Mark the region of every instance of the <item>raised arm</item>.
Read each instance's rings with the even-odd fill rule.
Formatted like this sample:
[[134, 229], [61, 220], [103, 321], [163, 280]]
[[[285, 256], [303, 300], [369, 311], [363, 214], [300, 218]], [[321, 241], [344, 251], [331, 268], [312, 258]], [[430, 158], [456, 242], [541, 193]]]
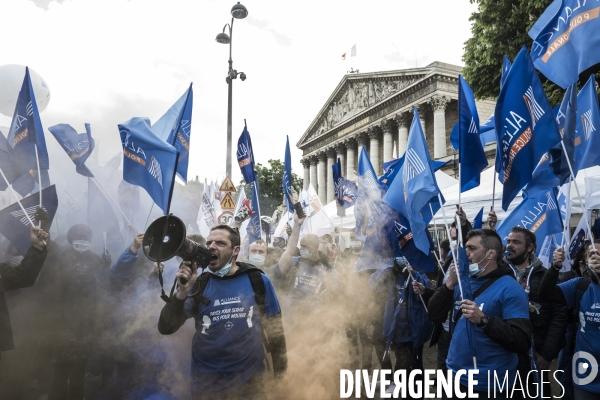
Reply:
[[282, 255], [279, 261], [279, 267], [281, 274], [285, 276], [289, 269], [290, 268], [292, 259], [294, 252], [298, 245], [300, 230], [303, 223], [306, 217], [302, 218], [298, 217], [295, 211], [293, 216], [294, 222], [291, 234], [288, 240], [287, 247], [285, 251]]

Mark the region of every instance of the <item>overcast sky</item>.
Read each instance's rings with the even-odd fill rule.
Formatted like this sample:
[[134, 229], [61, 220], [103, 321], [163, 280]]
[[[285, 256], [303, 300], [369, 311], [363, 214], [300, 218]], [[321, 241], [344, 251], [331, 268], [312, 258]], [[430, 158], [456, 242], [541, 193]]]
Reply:
[[[93, 136], [99, 140], [100, 162], [104, 162], [121, 149], [117, 124], [137, 116], [150, 118], [153, 123], [183, 94], [190, 82], [194, 82], [194, 105], [191, 142], [191, 158], [188, 177], [213, 178], [225, 175], [228, 46], [216, 43], [215, 37], [231, 19], [230, 10], [236, 1], [212, 0], [0, 0], [2, 49], [0, 64], [27, 64], [45, 79], [51, 89], [51, 101], [41, 117], [45, 128], [58, 123], [69, 123], [82, 133], [85, 121], [91, 123]], [[234, 149], [246, 118], [257, 161], [266, 164], [269, 158], [283, 159], [286, 134], [290, 139], [294, 172], [302, 177], [301, 154], [295, 145], [350, 67], [368, 72], [420, 67], [438, 61], [461, 65], [464, 43], [470, 36], [469, 16], [477, 8], [467, 0], [400, 0], [340, 1], [243, 0], [250, 16], [234, 23], [233, 46], [233, 67], [249, 76], [245, 82], [233, 81], [233, 135]], [[343, 62], [340, 56], [355, 44], [358, 55]], [[59, 148], [49, 132], [45, 137], [50, 148]], [[234, 157], [234, 182], [242, 179]], [[10, 118], [0, 116], [0, 126], [10, 125]], [[71, 162], [65, 156], [57, 162]]]

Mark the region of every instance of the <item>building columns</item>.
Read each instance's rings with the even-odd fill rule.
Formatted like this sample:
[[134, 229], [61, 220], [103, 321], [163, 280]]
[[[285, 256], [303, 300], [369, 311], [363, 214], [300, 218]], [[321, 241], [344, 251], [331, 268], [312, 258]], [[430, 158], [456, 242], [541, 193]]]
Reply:
[[383, 162], [390, 162], [393, 158], [393, 142], [391, 122], [390, 120], [386, 120], [381, 123], [380, 127], [383, 132]]
[[303, 190], [308, 190], [308, 189], [310, 182], [310, 163], [309, 159], [304, 158], [306, 159], [301, 159], [301, 163], [303, 166]]
[[379, 142], [380, 132], [376, 128], [371, 128], [368, 132], [368, 136], [370, 140], [369, 153], [370, 159], [376, 175], [379, 176], [380, 174], [381, 165], [379, 154]]
[[317, 169], [318, 159], [316, 156], [312, 156], [309, 158], [310, 164], [310, 183], [315, 191], [318, 189], [318, 176]]
[[432, 106], [434, 115], [434, 159], [438, 159], [447, 156], [446, 128], [445, 125], [445, 109], [450, 100], [447, 96], [436, 96], [438, 95], [430, 97], [429, 104]]
[[355, 150], [356, 148], [356, 141], [353, 137], [345, 141], [346, 151], [346, 177], [350, 180], [354, 180], [356, 175], [356, 164], [355, 166], [356, 154]]
[[317, 191], [320, 202], [324, 205], [326, 204], [327, 196], [327, 192], [326, 179], [327, 175], [326, 168], [326, 160], [327, 154], [323, 151], [318, 154], [318, 187]]
[[399, 113], [394, 116], [399, 128], [398, 131], [398, 157], [402, 157], [406, 151], [408, 139], [408, 131], [410, 115], [407, 113]]
[[327, 179], [327, 190], [326, 203], [322, 204], [327, 204], [334, 200], [335, 192], [332, 166], [336, 161], [335, 157], [336, 153], [334, 148], [330, 148], [326, 150], [327, 158], [327, 174], [326, 172]]
[[344, 143], [340, 143], [336, 144], [335, 149], [337, 153], [337, 158], [339, 158], [340, 160], [341, 167], [341, 171], [340, 171], [344, 177], [348, 177], [345, 173], [346, 159], [346, 147]]

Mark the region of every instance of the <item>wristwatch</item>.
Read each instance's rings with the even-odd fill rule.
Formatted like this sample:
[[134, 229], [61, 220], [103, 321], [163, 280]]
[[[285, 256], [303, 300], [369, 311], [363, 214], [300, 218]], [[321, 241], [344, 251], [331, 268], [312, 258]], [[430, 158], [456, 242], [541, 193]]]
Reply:
[[483, 315], [479, 324], [477, 324], [478, 327], [483, 328], [489, 323], [489, 317], [485, 315]]

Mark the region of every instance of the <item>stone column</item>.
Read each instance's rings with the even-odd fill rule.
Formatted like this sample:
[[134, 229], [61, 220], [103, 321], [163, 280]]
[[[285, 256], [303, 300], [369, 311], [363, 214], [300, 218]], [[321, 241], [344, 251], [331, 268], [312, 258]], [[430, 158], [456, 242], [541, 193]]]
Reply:
[[356, 176], [356, 166], [355, 162], [356, 158], [356, 148], [357, 144], [356, 139], [352, 138], [347, 138], [344, 143], [346, 148], [346, 178], [350, 180], [354, 180]]
[[323, 204], [327, 204], [334, 200], [335, 192], [332, 166], [336, 161], [336, 152], [334, 148], [329, 148], [326, 150], [327, 156], [327, 197], [327, 202]]
[[427, 106], [426, 103], [424, 103], [416, 105], [417, 110], [418, 110], [420, 122], [421, 124], [424, 136], [426, 137], [426, 131], [425, 114], [427, 110]]
[[410, 121], [411, 115], [408, 113], [398, 113], [395, 117], [396, 122], [399, 128], [398, 131], [398, 157], [401, 157], [406, 151], [408, 139], [408, 132]]
[[317, 192], [318, 186], [318, 179], [317, 168], [318, 160], [317, 156], [314, 155], [309, 157], [310, 165], [310, 183]]
[[[337, 153], [337, 158], [341, 159], [340, 160], [342, 176], [347, 177], [346, 172], [345, 174], [346, 168], [345, 170], [346, 162], [346, 147], [344, 143], [340, 142], [335, 145], [335, 149]], [[334, 161], [337, 162], [337, 159]]]
[[375, 128], [370, 128], [368, 132], [368, 136], [370, 140], [369, 153], [371, 163], [377, 176], [381, 175], [380, 174], [381, 165], [379, 155], [379, 143], [380, 133], [379, 129]]
[[434, 117], [434, 159], [438, 159], [447, 156], [447, 151], [446, 131], [445, 122], [445, 109], [450, 100], [450, 98], [446, 96], [439, 96], [435, 95], [430, 98], [429, 103], [433, 109]]
[[326, 163], [327, 155], [324, 151], [317, 153], [318, 159], [318, 187], [317, 192], [320, 200], [323, 205], [327, 204], [326, 203], [327, 197], [326, 176], [327, 178]]
[[392, 160], [393, 150], [393, 142], [391, 122], [390, 120], [385, 120], [379, 125], [383, 133], [383, 162], [387, 162]]
[[301, 159], [301, 164], [302, 164], [304, 168], [303, 169], [304, 174], [303, 175], [303, 189], [306, 190], [308, 189], [310, 182], [310, 162], [308, 158], [305, 158]]

